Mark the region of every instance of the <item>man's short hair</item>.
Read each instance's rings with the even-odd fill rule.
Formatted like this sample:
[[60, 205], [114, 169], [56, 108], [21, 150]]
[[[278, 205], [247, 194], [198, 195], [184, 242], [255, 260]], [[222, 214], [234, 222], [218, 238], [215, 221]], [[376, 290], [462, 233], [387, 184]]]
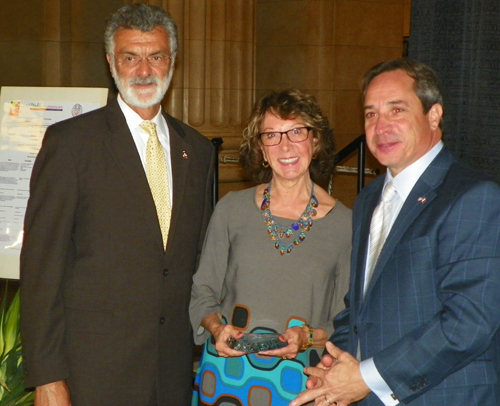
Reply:
[[141, 3], [137, 3], [130, 5], [124, 6], [117, 11], [108, 19], [104, 35], [105, 47], [107, 55], [113, 55], [115, 46], [114, 39], [116, 32], [120, 29], [124, 29], [139, 30], [143, 32], [149, 32], [158, 27], [164, 28], [168, 34], [170, 43], [170, 50], [173, 55], [178, 51], [178, 40], [177, 27], [175, 22], [169, 13], [163, 9], [159, 7]]
[[407, 75], [414, 79], [414, 90], [422, 105], [424, 114], [427, 114], [433, 105], [438, 103], [443, 107], [443, 100], [437, 75], [433, 69], [423, 63], [407, 58], [398, 58], [377, 64], [366, 72], [361, 79], [361, 88], [364, 97], [368, 87], [372, 80], [379, 75], [385, 72], [400, 70], [404, 71]]

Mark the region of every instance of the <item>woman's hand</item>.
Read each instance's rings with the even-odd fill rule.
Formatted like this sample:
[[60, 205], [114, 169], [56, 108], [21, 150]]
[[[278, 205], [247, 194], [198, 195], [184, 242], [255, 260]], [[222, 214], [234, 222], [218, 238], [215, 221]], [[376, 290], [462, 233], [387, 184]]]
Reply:
[[202, 321], [201, 325], [210, 332], [215, 341], [215, 347], [219, 356], [224, 357], [236, 357], [244, 355], [244, 352], [234, 350], [228, 346], [227, 341], [231, 336], [235, 339], [239, 339], [244, 335], [241, 331], [236, 329], [231, 325], [223, 324], [219, 313], [214, 313], [206, 316]]
[[277, 357], [280, 357], [284, 359], [294, 359], [304, 344], [308, 342], [309, 335], [304, 329], [299, 326], [295, 326], [287, 329], [279, 338], [281, 342], [287, 343], [286, 346], [279, 349], [259, 352], [259, 354]]
[[215, 347], [219, 356], [226, 357], [234, 357], [241, 356], [245, 354], [245, 352], [235, 350], [229, 347], [227, 343], [228, 339], [232, 337], [237, 340], [243, 336], [243, 333], [240, 331], [235, 329], [232, 325], [228, 325], [220, 324], [220, 326], [216, 327], [214, 333], [212, 334], [215, 340]]
[[[276, 350], [263, 351], [258, 354], [279, 357], [286, 359], [294, 359], [301, 350], [301, 348], [307, 344], [309, 340], [309, 331], [301, 326], [295, 326], [290, 328], [289, 328], [279, 337], [280, 341], [287, 343], [287, 346]], [[324, 347], [327, 340], [327, 334], [325, 330], [321, 329], [313, 329], [314, 345], [316, 347]]]

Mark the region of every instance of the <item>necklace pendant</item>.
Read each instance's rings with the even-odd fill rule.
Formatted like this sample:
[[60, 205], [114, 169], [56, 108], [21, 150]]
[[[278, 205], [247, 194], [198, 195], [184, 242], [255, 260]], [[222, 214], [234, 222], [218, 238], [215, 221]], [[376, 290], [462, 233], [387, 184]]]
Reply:
[[[313, 224], [312, 216], [316, 216], [317, 212], [315, 209], [319, 204], [314, 194], [314, 182], [312, 186], [310, 199], [304, 211], [296, 222], [293, 222], [289, 227], [283, 227], [273, 216], [270, 209], [271, 198], [270, 194], [271, 186], [271, 181], [264, 191], [261, 206], [262, 218], [267, 227], [267, 232], [269, 236], [274, 242], [274, 246], [279, 252], [281, 256], [290, 254], [295, 246], [299, 245], [305, 240], [306, 236], [305, 232], [309, 231]], [[292, 236], [294, 232], [301, 230], [297, 238], [285, 246], [283, 240]]]

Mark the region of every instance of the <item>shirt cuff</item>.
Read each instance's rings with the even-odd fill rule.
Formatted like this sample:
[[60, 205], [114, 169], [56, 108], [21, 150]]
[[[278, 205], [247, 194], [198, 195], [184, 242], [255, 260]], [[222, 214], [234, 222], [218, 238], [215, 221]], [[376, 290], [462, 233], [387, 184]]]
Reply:
[[387, 384], [378, 371], [372, 358], [370, 358], [365, 360], [360, 363], [360, 371], [363, 379], [365, 383], [374, 394], [383, 402], [385, 406], [395, 406], [399, 404], [399, 402], [388, 385]]

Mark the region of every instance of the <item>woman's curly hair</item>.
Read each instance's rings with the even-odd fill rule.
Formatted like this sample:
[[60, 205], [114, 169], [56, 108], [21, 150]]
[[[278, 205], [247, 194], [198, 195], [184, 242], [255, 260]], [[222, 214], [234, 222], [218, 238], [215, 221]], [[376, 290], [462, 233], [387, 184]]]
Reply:
[[314, 96], [305, 93], [297, 89], [288, 89], [280, 91], [272, 91], [257, 101], [250, 116], [249, 123], [243, 134], [243, 139], [239, 149], [241, 165], [256, 183], [268, 183], [272, 177], [272, 167], [263, 167], [264, 159], [261, 148], [262, 144], [260, 139], [261, 125], [266, 113], [269, 112], [284, 120], [295, 119], [301, 119], [305, 126], [310, 127], [317, 142], [314, 146], [313, 159], [310, 165], [310, 175], [313, 180], [325, 178], [332, 173], [334, 165], [335, 149], [332, 130], [329, 125], [328, 119], [324, 116]]

